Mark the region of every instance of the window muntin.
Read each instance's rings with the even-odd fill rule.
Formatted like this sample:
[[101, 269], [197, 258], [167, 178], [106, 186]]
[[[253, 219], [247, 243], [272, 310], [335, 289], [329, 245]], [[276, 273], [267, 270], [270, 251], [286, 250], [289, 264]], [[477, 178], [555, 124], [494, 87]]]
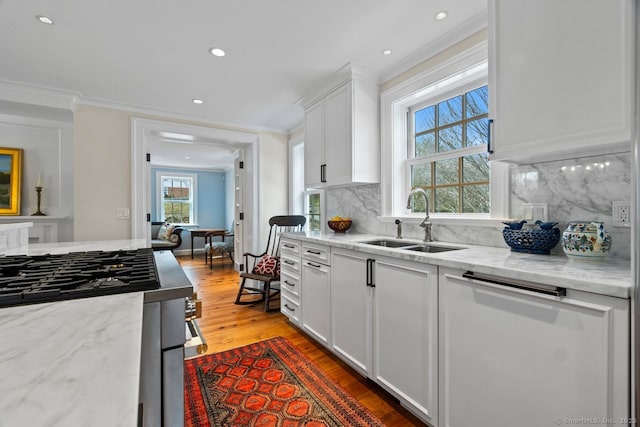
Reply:
[[[430, 211], [440, 213], [489, 213], [491, 208], [490, 203], [490, 168], [486, 148], [488, 128], [488, 86], [484, 85], [435, 103], [423, 103], [409, 108], [408, 154], [406, 164], [410, 188], [421, 187], [429, 194]], [[423, 197], [414, 197], [412, 212], [424, 212], [426, 208]]]
[[194, 224], [194, 178], [185, 176], [162, 175], [160, 178], [161, 210], [161, 217], [163, 221], [171, 223], [190, 224]]

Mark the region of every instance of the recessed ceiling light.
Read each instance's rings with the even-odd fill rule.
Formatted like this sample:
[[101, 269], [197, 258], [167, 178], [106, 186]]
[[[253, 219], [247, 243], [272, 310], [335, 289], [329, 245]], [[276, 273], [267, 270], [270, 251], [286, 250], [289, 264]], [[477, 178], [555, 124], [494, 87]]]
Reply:
[[51, 25], [54, 23], [53, 20], [46, 16], [40, 15], [36, 15], [36, 19], [40, 22], [44, 24]]
[[192, 158], [188, 156], [186, 156], [185, 155], [184, 159], [188, 160]]
[[386, 56], [393, 54], [391, 53], [393, 52], [389, 49], [386, 49], [382, 51], [382, 54]]
[[226, 55], [226, 52], [222, 49], [213, 47], [209, 49], [209, 52], [213, 55], [218, 57], [222, 57]]
[[192, 99], [192, 102], [195, 104], [203, 104], [204, 101], [200, 99]]
[[440, 21], [445, 19], [448, 15], [447, 11], [441, 11], [437, 13], [436, 12], [435, 17], [434, 15], [435, 20]]

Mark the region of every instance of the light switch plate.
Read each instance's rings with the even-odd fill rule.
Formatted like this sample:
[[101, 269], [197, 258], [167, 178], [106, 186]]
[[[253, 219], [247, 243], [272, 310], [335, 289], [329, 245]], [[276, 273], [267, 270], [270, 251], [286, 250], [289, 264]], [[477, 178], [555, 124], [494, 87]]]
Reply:
[[544, 222], [548, 222], [548, 203], [523, 203], [523, 211], [522, 218], [532, 223], [539, 219]]
[[130, 215], [130, 209], [128, 208], [116, 208], [116, 219], [129, 219]]

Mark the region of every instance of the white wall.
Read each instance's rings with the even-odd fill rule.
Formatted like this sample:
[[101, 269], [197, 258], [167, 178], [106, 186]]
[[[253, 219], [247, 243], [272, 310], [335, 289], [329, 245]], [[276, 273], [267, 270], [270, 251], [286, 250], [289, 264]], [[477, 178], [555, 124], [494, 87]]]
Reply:
[[[131, 207], [131, 118], [136, 117], [190, 124], [212, 128], [217, 127], [210, 124], [177, 120], [166, 117], [147, 116], [131, 112], [81, 105], [74, 111], [74, 154], [75, 184], [74, 230], [76, 240], [126, 239], [131, 237], [131, 219], [121, 220], [116, 219], [116, 208]], [[258, 212], [260, 225], [266, 224], [270, 215], [286, 213], [287, 176], [286, 171], [286, 146], [287, 136], [283, 134], [258, 131], [259, 144], [259, 189], [255, 190], [260, 192]], [[224, 127], [217, 128], [247, 132], [252, 130]]]
[[[52, 221], [59, 224], [58, 235], [59, 242], [73, 240], [72, 216], [73, 212], [73, 130], [70, 122], [1, 113], [10, 111], [4, 107], [0, 113], [0, 146], [8, 148], [23, 148], [21, 198], [21, 216], [29, 216], [37, 210], [37, 201], [35, 189], [38, 174], [42, 174], [41, 210], [48, 216], [33, 218], [35, 225], [34, 230], [44, 223]], [[1, 217], [3, 223], [12, 221], [12, 217]], [[15, 113], [27, 114], [27, 111], [20, 110]], [[58, 114], [53, 118], [61, 118]]]

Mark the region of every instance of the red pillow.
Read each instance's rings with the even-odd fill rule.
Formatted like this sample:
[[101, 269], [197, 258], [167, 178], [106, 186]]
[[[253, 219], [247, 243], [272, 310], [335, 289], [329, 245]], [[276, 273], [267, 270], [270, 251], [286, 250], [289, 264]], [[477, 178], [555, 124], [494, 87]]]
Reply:
[[280, 265], [279, 258], [268, 255], [264, 255], [258, 262], [254, 268], [252, 272], [255, 274], [260, 274], [279, 277], [280, 273]]

